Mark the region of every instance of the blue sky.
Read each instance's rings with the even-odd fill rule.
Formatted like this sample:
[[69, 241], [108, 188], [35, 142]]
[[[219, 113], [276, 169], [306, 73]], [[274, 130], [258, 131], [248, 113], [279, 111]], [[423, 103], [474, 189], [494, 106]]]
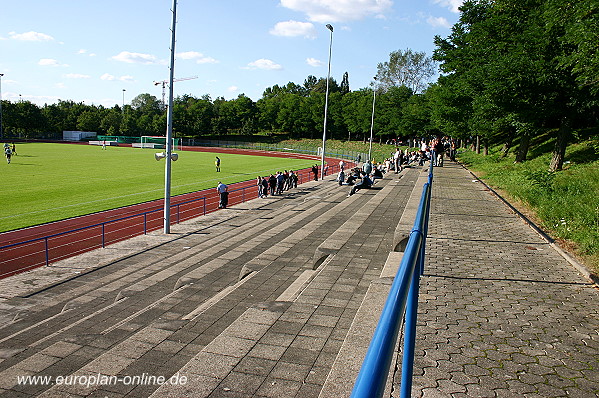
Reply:
[[[302, 84], [307, 76], [326, 77], [330, 34], [325, 25], [330, 24], [334, 26], [331, 71], [331, 76], [340, 82], [344, 72], [348, 71], [351, 90], [369, 86], [380, 62], [388, 61], [391, 51], [410, 49], [432, 55], [434, 35], [448, 36], [452, 25], [458, 20], [459, 0], [179, 0], [177, 10], [175, 78], [198, 77], [174, 83], [174, 96], [188, 94], [198, 97], [208, 94], [213, 98], [235, 98], [242, 93], [257, 101], [265, 89], [276, 84], [283, 85], [290, 81]], [[60, 99], [112, 107], [116, 104], [128, 103], [138, 94], [149, 93], [161, 99], [163, 89], [153, 83], [167, 79], [170, 50], [171, 0], [30, 0], [4, 1], [0, 9], [0, 72], [2, 76], [2, 99], [11, 101], [28, 100], [39, 105], [54, 103]]]

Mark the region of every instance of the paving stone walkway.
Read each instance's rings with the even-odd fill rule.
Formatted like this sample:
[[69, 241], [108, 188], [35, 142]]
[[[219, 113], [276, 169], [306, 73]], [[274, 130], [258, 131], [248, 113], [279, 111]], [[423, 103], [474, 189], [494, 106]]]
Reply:
[[421, 282], [413, 396], [436, 397], [599, 397], [599, 291], [518, 216], [461, 166], [447, 162], [443, 168], [435, 168], [430, 225], [427, 246], [427, 266]]
[[[322, 182], [310, 182], [279, 197], [252, 201], [176, 226], [168, 237], [157, 232], [0, 281], [0, 397], [348, 397], [399, 262], [397, 236], [409, 232], [427, 170], [418, 166], [386, 177], [371, 190], [364, 190], [351, 197], [330, 178]], [[526, 224], [460, 165], [450, 163], [435, 169], [426, 272], [422, 276], [413, 397], [547, 397], [568, 396], [595, 397], [599, 392], [598, 290]], [[397, 396], [399, 364], [391, 369], [386, 396]], [[28, 376], [41, 376], [47, 379], [24, 380]]]

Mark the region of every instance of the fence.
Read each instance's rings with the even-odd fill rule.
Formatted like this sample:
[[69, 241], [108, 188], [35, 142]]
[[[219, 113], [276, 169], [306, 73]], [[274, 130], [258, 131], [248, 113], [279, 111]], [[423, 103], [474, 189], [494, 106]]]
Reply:
[[[5, 277], [34, 268], [42, 266], [98, 248], [102, 248], [114, 243], [159, 229], [163, 227], [163, 200], [148, 203], [148, 210], [111, 220], [33, 239], [0, 246], [0, 278]], [[192, 194], [193, 199], [185, 200], [190, 194], [182, 195], [173, 197], [171, 201], [171, 224], [176, 223], [210, 213], [217, 210], [219, 198], [215, 189], [196, 192]], [[239, 204], [258, 197], [258, 188], [254, 179], [230, 185], [229, 205]], [[312, 179], [310, 169], [298, 170], [298, 183], [301, 184]], [[332, 164], [327, 171], [329, 175], [338, 171], [338, 165]]]
[[[198, 140], [191, 139], [186, 140], [188, 145], [193, 146], [220, 147], [246, 149], [252, 149], [268, 151], [298, 153], [319, 156], [321, 155], [320, 148], [316, 148], [302, 145], [293, 145], [283, 146], [276, 144], [235, 141], [219, 140]], [[369, 154], [355, 151], [333, 150], [327, 148], [325, 155], [326, 157], [349, 160], [352, 161], [359, 159], [359, 161], [365, 161], [368, 157]]]
[[399, 269], [395, 277], [381, 315], [352, 392], [351, 398], [368, 398], [381, 397], [384, 391], [401, 324], [401, 318], [405, 310], [404, 325], [404, 340], [400, 397], [407, 398], [411, 396], [415, 343], [416, 324], [419, 284], [420, 277], [424, 271], [425, 248], [428, 224], [433, 174], [433, 167], [431, 163], [428, 181], [424, 185], [420, 203], [413, 228], [410, 234]]

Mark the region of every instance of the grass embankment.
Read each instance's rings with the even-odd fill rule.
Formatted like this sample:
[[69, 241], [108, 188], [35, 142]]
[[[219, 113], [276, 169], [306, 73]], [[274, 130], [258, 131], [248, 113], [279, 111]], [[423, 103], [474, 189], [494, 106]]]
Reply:
[[500, 147], [491, 148], [488, 156], [478, 155], [474, 152], [466, 150], [458, 158], [487, 183], [501, 192], [512, 203], [526, 214], [531, 216], [549, 235], [578, 256], [595, 275], [599, 275], [599, 147], [597, 137], [594, 139], [571, 145], [567, 149], [563, 171], [552, 173], [547, 171], [551, 156], [550, 147], [547, 142], [532, 150], [532, 159], [518, 164], [514, 164], [514, 156], [500, 157]]
[[[352, 152], [368, 154], [369, 150], [369, 143], [365, 143], [360, 141], [327, 140], [326, 145], [326, 152]], [[289, 139], [278, 142], [277, 145], [296, 148], [303, 148], [315, 151], [322, 146], [322, 140], [318, 139], [311, 139], [293, 140]], [[385, 159], [390, 157], [395, 150], [395, 146], [391, 145], [383, 144], [373, 142], [372, 147], [372, 157], [375, 162], [383, 162]], [[406, 149], [404, 145], [401, 149]], [[362, 161], [365, 160], [363, 156]]]
[[[0, 232], [139, 203], [164, 197], [164, 161], [157, 162], [154, 157], [155, 150], [124, 147], [109, 147], [103, 151], [100, 146], [41, 143], [17, 143], [18, 155], [13, 157], [11, 164], [0, 163], [0, 173], [3, 187], [0, 191]], [[173, 163], [171, 193], [176, 195], [215, 187], [220, 180], [227, 184], [253, 179], [258, 175], [263, 175], [285, 169], [300, 169], [312, 166], [313, 161], [308, 160], [228, 154], [218, 154], [222, 161], [221, 172], [217, 173], [214, 165], [215, 153], [186, 151], [179, 154], [179, 160]]]

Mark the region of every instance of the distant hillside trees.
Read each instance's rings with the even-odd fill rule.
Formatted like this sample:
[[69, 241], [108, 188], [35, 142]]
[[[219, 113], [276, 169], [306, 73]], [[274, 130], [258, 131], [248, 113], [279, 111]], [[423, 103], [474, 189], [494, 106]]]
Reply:
[[[282, 86], [276, 85], [265, 89], [261, 98], [255, 102], [244, 94], [230, 100], [220, 97], [213, 100], [207, 94], [199, 98], [188, 94], [174, 98], [173, 121], [174, 136], [192, 138], [211, 135], [224, 136], [232, 134], [254, 134], [260, 131], [284, 132], [296, 138], [316, 138], [321, 136], [324, 120], [324, 106], [326, 86], [326, 79], [308, 75], [302, 85], [292, 82]], [[116, 105], [112, 108], [65, 101], [39, 107], [27, 101], [17, 103], [3, 102], [4, 116], [4, 129], [7, 133], [25, 138], [46, 137], [59, 138], [63, 130], [77, 130], [94, 131], [100, 134], [133, 136], [150, 135], [164, 135], [166, 131], [166, 113], [161, 102], [152, 94], [144, 93], [132, 99], [131, 104], [122, 108]], [[327, 123], [328, 138], [347, 139], [365, 139], [369, 136], [373, 93], [371, 89], [350, 90], [349, 75], [345, 72], [340, 85], [333, 77], [329, 82], [329, 111]], [[405, 86], [397, 87], [393, 86], [378, 92], [375, 119], [375, 135], [379, 140], [417, 134], [423, 130], [415, 122], [403, 123], [403, 110], [413, 95], [413, 91]]]

